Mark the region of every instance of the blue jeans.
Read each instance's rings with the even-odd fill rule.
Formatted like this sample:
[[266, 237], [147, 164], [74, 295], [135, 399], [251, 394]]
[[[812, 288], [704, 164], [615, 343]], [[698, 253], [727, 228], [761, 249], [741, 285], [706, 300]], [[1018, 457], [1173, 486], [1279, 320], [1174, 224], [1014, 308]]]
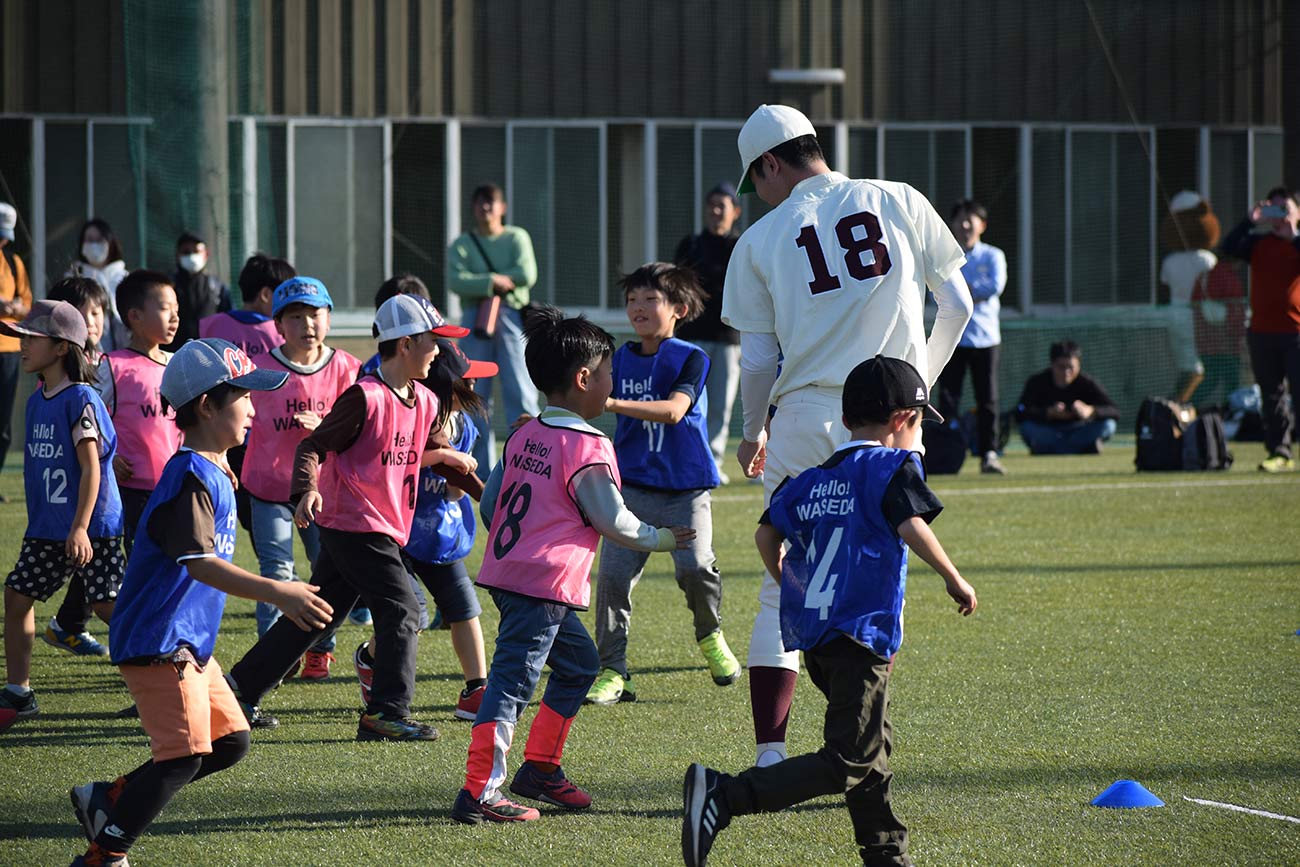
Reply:
[[574, 610], [566, 606], [489, 588], [489, 592], [500, 613], [499, 628], [485, 692], [475, 722], [476, 726], [486, 722], [503, 721], [513, 725], [530, 702], [544, 666], [552, 670], [541, 700], [563, 718], [570, 718], [576, 715], [599, 672], [599, 656], [594, 642]]
[[[505, 422], [512, 423], [522, 412], [536, 417], [540, 412], [540, 401], [538, 393], [530, 378], [525, 363], [521, 312], [502, 305], [496, 332], [492, 340], [484, 340], [472, 334], [459, 340], [459, 346], [467, 357], [475, 360], [496, 362], [500, 368], [497, 377], [478, 379], [474, 388], [487, 404], [486, 417], [474, 417], [481, 434], [472, 452], [484, 477], [492, 469], [495, 452], [492, 393], [494, 380], [500, 381]], [[466, 298], [468, 309], [461, 323], [466, 327], [473, 328], [477, 314], [477, 301]]]
[[1118, 427], [1114, 419], [1104, 420], [1049, 423], [1026, 420], [1019, 421], [1021, 434], [1032, 454], [1083, 454], [1095, 452], [1097, 441], [1110, 440]]
[[[251, 497], [252, 534], [261, 576], [280, 581], [298, 580], [294, 565], [293, 536], [294, 527], [293, 513], [288, 504], [269, 502]], [[280, 609], [269, 603], [259, 601], [256, 605], [256, 619], [259, 638], [266, 633], [281, 615]], [[314, 563], [319, 553], [320, 545], [318, 528], [313, 524], [307, 528], [298, 530], [310, 561]], [[317, 652], [332, 652], [337, 642], [332, 632], [310, 649]]]

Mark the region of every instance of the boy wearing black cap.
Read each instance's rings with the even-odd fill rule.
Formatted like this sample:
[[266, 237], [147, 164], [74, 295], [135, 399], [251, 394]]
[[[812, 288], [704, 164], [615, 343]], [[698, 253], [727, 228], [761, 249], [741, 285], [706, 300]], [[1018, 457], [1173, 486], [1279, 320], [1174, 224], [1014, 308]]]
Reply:
[[780, 623], [783, 643], [788, 651], [803, 650], [812, 681], [828, 698], [822, 749], [732, 777], [695, 763], [687, 771], [684, 789], [683, 855], [687, 865], [703, 865], [716, 835], [736, 815], [776, 811], [821, 795], [844, 792], [864, 864], [908, 864], [906, 827], [894, 816], [890, 803], [888, 688], [890, 661], [902, 641], [902, 613], [909, 547], [943, 576], [948, 592], [964, 616], [975, 611], [975, 590], [963, 579], [928, 526], [943, 506], [926, 485], [919, 457], [914, 451], [923, 414], [936, 418], [925, 382], [909, 363], [880, 355], [856, 366], [845, 380], [842, 421], [852, 436], [823, 463], [781, 483], [762, 518], [755, 539], [765, 566], [781, 581]]

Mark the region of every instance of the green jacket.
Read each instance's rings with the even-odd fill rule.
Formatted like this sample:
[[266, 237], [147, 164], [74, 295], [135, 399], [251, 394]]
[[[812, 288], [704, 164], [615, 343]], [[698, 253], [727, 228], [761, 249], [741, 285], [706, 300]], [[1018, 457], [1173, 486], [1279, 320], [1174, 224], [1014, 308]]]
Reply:
[[508, 307], [518, 310], [529, 303], [531, 289], [537, 281], [537, 267], [531, 239], [526, 230], [513, 226], [505, 226], [503, 232], [495, 237], [487, 237], [473, 233], [487, 255], [486, 260], [468, 233], [461, 234], [449, 247], [446, 268], [446, 287], [468, 301], [483, 299], [492, 296], [490, 275], [495, 272], [510, 277], [517, 287], [503, 298]]

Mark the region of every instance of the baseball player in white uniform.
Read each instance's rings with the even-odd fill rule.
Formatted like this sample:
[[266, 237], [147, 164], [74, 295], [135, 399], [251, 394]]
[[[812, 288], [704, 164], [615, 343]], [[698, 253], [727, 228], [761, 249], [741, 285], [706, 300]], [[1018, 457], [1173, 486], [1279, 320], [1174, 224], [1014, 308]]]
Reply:
[[[907, 184], [868, 179], [856, 180], [828, 169], [810, 121], [795, 108], [763, 104], [751, 115], [738, 136], [743, 175], [738, 193], [754, 192], [774, 209], [747, 229], [737, 243], [726, 274], [722, 320], [741, 332], [741, 393], [745, 432], [736, 454], [747, 477], [763, 477], [766, 503], [781, 480], [823, 462], [849, 436], [841, 421], [843, 384], [848, 373], [860, 362], [877, 354], [908, 360], [933, 385], [951, 356], [973, 311], [973, 301], [959, 267], [966, 261], [962, 249], [928, 199]], [[774, 577], [765, 574], [748, 657], [758, 765], [765, 766], [786, 758], [785, 732], [799, 665], [797, 653], [784, 650], [779, 623], [780, 588]], [[927, 287], [934, 294], [939, 312], [927, 342], [922, 315]], [[778, 408], [767, 428], [769, 405]]]

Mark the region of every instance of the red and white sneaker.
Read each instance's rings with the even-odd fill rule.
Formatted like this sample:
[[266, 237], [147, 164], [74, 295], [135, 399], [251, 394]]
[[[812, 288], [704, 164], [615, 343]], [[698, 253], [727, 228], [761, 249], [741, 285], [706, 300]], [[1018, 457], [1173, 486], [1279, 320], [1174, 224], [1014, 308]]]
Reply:
[[369, 651], [369, 642], [365, 641], [359, 645], [353, 655], [353, 663], [359, 683], [362, 701], [365, 706], [369, 706], [373, 677], [373, 660]]
[[541, 773], [531, 762], [525, 761], [520, 767], [509, 787], [510, 791], [516, 795], [571, 810], [583, 810], [590, 807], [592, 800], [589, 794], [575, 785], [566, 778], [562, 768], [558, 768], [550, 774]]
[[481, 685], [471, 690], [467, 689], [461, 691], [454, 713], [455, 718], [471, 722], [475, 720], [485, 692], [485, 686]]
[[505, 823], [512, 822], [533, 821], [541, 818], [538, 809], [514, 803], [498, 793], [490, 802], [479, 802], [465, 789], [461, 789], [458, 795], [451, 812], [452, 819], [463, 824], [479, 824], [485, 822], [496, 822]]
[[330, 675], [330, 668], [334, 660], [334, 655], [329, 652], [308, 651], [304, 656], [301, 676], [301, 680], [312, 681], [318, 681], [325, 680]]

